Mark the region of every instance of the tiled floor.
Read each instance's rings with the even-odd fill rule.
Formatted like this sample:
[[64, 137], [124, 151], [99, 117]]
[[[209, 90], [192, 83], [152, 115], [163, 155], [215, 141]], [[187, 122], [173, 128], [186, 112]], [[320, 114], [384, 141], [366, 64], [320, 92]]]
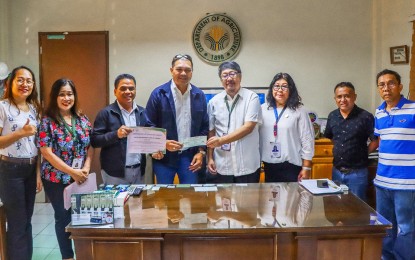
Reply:
[[57, 260], [62, 259], [60, 253], [58, 244], [55, 233], [54, 224], [54, 212], [52, 206], [48, 203], [35, 203], [35, 209], [34, 214], [32, 218], [33, 240], [34, 249], [33, 256], [32, 260]]

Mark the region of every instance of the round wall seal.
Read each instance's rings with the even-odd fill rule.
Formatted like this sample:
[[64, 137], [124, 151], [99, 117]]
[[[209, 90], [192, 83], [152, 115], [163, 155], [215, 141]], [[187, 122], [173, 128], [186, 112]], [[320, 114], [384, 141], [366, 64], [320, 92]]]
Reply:
[[197, 23], [193, 31], [192, 39], [193, 45], [198, 55], [205, 61], [209, 63], [218, 65], [224, 61], [235, 58], [241, 46], [241, 32], [235, 21], [225, 14], [208, 14]]

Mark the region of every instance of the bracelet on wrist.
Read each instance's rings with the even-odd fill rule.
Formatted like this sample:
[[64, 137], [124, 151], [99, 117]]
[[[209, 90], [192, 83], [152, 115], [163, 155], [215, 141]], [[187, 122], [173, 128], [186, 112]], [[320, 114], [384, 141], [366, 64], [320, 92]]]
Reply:
[[200, 152], [204, 157], [206, 155], [206, 151], [202, 150], [199, 150], [199, 154]]
[[310, 167], [302, 166], [303, 171], [304, 170], [311, 171], [312, 168]]

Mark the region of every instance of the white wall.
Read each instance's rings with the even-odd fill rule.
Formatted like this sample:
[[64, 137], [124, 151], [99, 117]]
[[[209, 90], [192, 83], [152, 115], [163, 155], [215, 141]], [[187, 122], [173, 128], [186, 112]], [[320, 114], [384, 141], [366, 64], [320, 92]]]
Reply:
[[[194, 57], [194, 73], [192, 82], [199, 87], [211, 87], [220, 86], [216, 67], [206, 64], [198, 58], [192, 47], [191, 36], [193, 28], [199, 19], [207, 13], [219, 12], [228, 14], [237, 22], [242, 32], [242, 48], [236, 60], [241, 66], [243, 73], [242, 85], [247, 87], [268, 85], [275, 73], [283, 71], [291, 74], [296, 82], [305, 105], [318, 113], [320, 117], [326, 117], [335, 106], [332, 93], [335, 84], [341, 81], [351, 81], [357, 88], [359, 105], [371, 111], [380, 102], [374, 89], [374, 74], [383, 67], [389, 67], [389, 47], [404, 44], [410, 45], [411, 32], [407, 17], [415, 12], [414, 1], [363, 0], [315, 0], [311, 1], [295, 0], [221, 0], [197, 1], [173, 0], [169, 1], [157, 0], [15, 0], [6, 2], [10, 10], [7, 31], [0, 25], [1, 34], [6, 34], [8, 41], [7, 53], [0, 51], [0, 60], [5, 59], [11, 68], [24, 63], [38, 72], [38, 32], [108, 30], [110, 37], [110, 83], [119, 73], [131, 73], [136, 76], [138, 89], [137, 102], [144, 106], [152, 89], [170, 79], [169, 70], [171, 59], [176, 53], [188, 53]], [[404, 78], [409, 76], [409, 65], [402, 65], [396, 68]], [[407, 86], [409, 79], [405, 79], [403, 83]]]
[[390, 47], [404, 45], [408, 45], [411, 49], [412, 43], [413, 23], [408, 21], [411, 15], [415, 14], [415, 1], [411, 0], [396, 0], [392, 1], [386, 0], [379, 0], [379, 4], [377, 8], [376, 17], [376, 23], [378, 26], [378, 34], [374, 43], [374, 48], [378, 50], [378, 55], [376, 55], [376, 66], [377, 71], [387, 68], [397, 71], [402, 76], [402, 83], [404, 87], [402, 93], [405, 97], [408, 96], [409, 86], [409, 82], [410, 64], [396, 64], [392, 65], [390, 62]]

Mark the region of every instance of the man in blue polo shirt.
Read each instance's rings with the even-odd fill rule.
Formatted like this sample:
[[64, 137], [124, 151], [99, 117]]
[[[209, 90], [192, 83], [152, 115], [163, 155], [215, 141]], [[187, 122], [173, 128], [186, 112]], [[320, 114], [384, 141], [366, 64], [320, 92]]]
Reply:
[[405, 99], [401, 94], [403, 87], [401, 83], [401, 77], [397, 72], [389, 70], [383, 70], [377, 74], [377, 85], [380, 95], [384, 101], [376, 110], [375, 119], [375, 135], [379, 136], [380, 140], [379, 147], [379, 160], [376, 178], [374, 182], [376, 186], [376, 191], [377, 211], [383, 216], [393, 223], [393, 228], [389, 230], [387, 236], [383, 242], [382, 259], [415, 259], [415, 238], [414, 234], [415, 214], [415, 102]]

